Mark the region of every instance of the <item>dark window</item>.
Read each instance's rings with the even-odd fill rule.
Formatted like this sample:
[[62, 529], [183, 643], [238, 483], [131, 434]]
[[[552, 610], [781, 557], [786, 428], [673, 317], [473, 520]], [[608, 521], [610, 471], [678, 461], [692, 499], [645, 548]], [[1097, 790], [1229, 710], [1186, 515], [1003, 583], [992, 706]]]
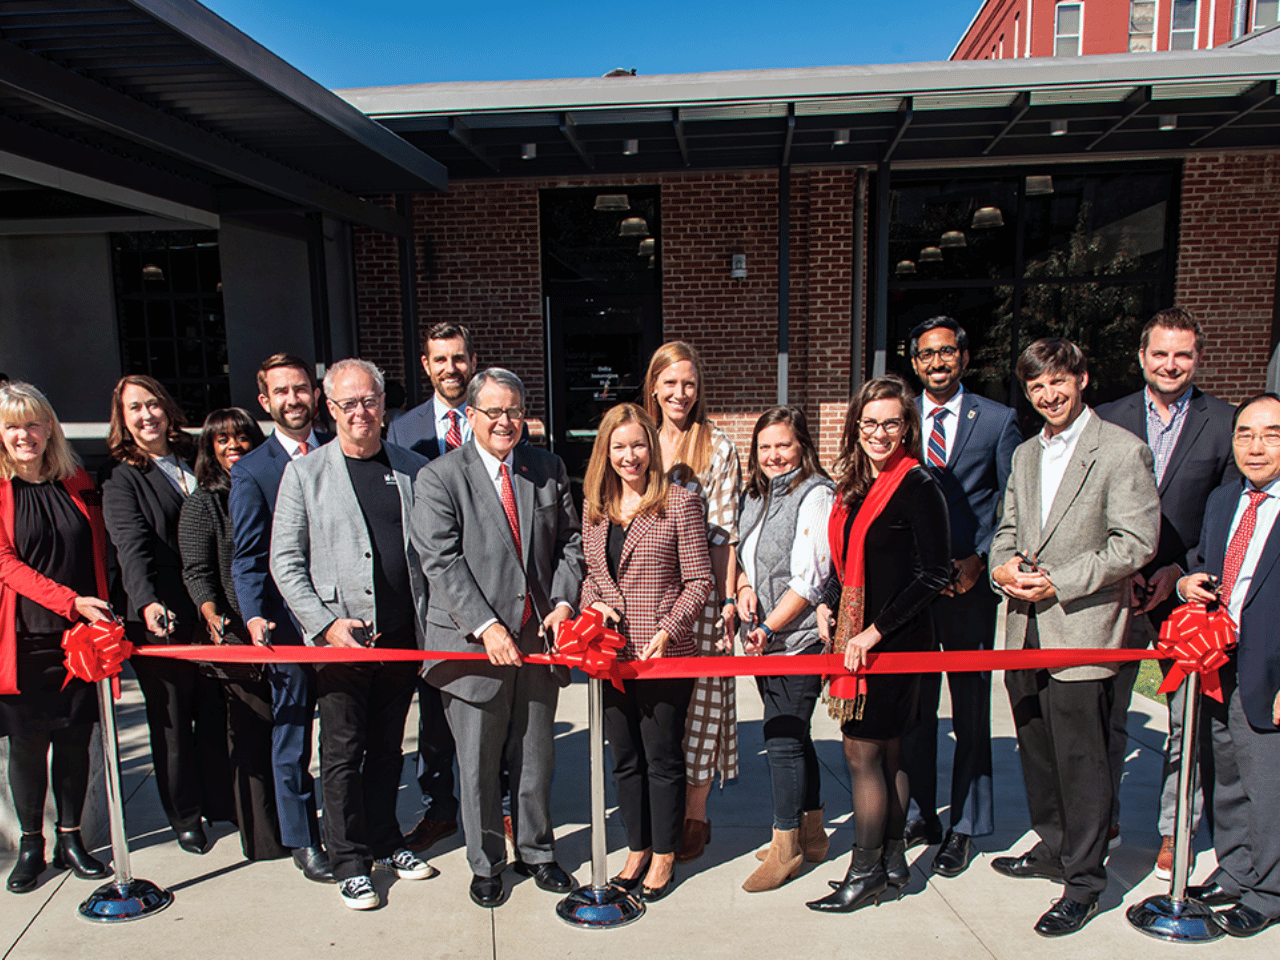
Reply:
[[112, 236], [114, 276], [123, 371], [127, 374], [149, 374], [157, 379], [171, 392], [192, 425], [199, 425], [209, 411], [231, 405], [217, 235], [213, 230], [116, 234]]

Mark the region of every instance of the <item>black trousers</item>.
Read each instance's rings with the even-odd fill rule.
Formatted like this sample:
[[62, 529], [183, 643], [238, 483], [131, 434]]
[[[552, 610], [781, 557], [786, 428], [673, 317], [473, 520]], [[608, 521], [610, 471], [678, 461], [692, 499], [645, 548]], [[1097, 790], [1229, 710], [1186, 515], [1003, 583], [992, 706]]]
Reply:
[[[822, 676], [763, 676], [756, 679], [764, 707], [763, 730], [771, 776], [774, 827], [781, 831], [798, 830], [802, 812], [820, 809], [820, 769], [810, 731], [811, 718], [822, 687]], [[806, 649], [804, 653], [820, 653], [819, 649]]]
[[1112, 782], [1108, 751], [1114, 691], [1113, 677], [1102, 680], [1062, 681], [1053, 679], [1047, 670], [1008, 671], [1004, 679], [1012, 707], [1032, 826], [1041, 839], [1031, 852], [1033, 857], [1062, 867], [1066, 898], [1083, 904], [1095, 901], [1108, 884], [1104, 863], [1111, 820]]
[[243, 854], [247, 860], [265, 860], [286, 857], [290, 851], [281, 844], [275, 795], [272, 750], [273, 723], [270, 683], [264, 678], [250, 681], [223, 681], [228, 717], [228, 741], [233, 777], [233, 795]]
[[396, 801], [402, 766], [402, 745], [405, 723], [415, 686], [418, 664], [389, 662], [372, 664], [325, 664], [316, 671], [320, 728], [321, 781], [325, 807], [323, 820], [325, 841], [337, 880], [369, 875], [373, 860], [389, 856], [402, 845], [402, 834], [396, 814]]
[[43, 832], [44, 806], [49, 783], [49, 750], [52, 745], [52, 776], [59, 828], [70, 829], [79, 826], [87, 790], [90, 765], [89, 744], [93, 729], [93, 724], [78, 724], [41, 732], [11, 733], [8, 777], [18, 821], [23, 834], [38, 834]]
[[695, 682], [692, 678], [657, 680], [624, 680], [621, 694], [610, 684], [603, 684], [604, 727], [615, 761], [614, 776], [620, 812], [627, 832], [629, 849], [639, 851], [652, 847], [656, 854], [674, 853], [682, 838], [685, 803], [685, 758], [683, 744], [686, 717]]
[[455, 792], [453, 768], [457, 751], [453, 736], [445, 715], [440, 690], [420, 677], [417, 681], [419, 717], [417, 779], [422, 792], [426, 819], [441, 821], [457, 821], [459, 804]]

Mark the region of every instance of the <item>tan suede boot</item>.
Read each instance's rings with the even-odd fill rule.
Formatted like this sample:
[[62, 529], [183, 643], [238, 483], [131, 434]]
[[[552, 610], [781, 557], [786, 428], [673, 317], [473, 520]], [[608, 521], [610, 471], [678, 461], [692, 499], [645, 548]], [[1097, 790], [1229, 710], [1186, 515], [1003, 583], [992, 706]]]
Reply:
[[773, 829], [773, 841], [769, 848], [766, 859], [744, 883], [742, 888], [747, 892], [761, 892], [776, 889], [795, 877], [799, 872], [805, 860], [798, 841], [799, 830], [781, 831]]
[[799, 843], [806, 859], [810, 862], [823, 862], [828, 855], [830, 842], [823, 825], [825, 808], [820, 808], [816, 810], [803, 812], [799, 830]]

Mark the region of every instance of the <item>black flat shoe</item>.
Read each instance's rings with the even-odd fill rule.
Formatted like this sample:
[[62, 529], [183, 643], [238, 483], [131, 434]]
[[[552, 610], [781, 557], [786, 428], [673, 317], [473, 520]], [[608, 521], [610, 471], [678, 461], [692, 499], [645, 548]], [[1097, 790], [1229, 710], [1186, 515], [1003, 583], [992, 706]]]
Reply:
[[933, 872], [941, 876], [950, 878], [958, 876], [967, 868], [971, 860], [971, 838], [967, 835], [949, 830], [938, 852], [935, 856], [932, 866]]
[[1188, 885], [1185, 890], [1185, 894], [1188, 899], [1193, 899], [1208, 906], [1224, 906], [1236, 903], [1239, 898], [1229, 894], [1218, 882], [1212, 880], [1207, 883], [1200, 885]]
[[1219, 926], [1229, 935], [1241, 938], [1254, 936], [1273, 924], [1280, 918], [1269, 918], [1242, 904], [1237, 903], [1225, 910], [1215, 913], [1215, 919]]
[[641, 885], [649, 867], [652, 858], [651, 857], [640, 865], [635, 876], [629, 878], [625, 878], [620, 875], [615, 876], [609, 880], [609, 884], [629, 893], [633, 892]]
[[1098, 902], [1081, 903], [1062, 897], [1038, 920], [1034, 927], [1035, 932], [1044, 937], [1056, 937], [1068, 935], [1079, 931], [1099, 910]]
[[197, 826], [191, 829], [175, 831], [179, 846], [187, 852], [198, 855], [204, 854], [208, 848], [208, 840], [201, 826]]
[[1018, 857], [997, 857], [992, 860], [992, 869], [1010, 878], [1037, 878], [1063, 882], [1064, 876], [1060, 866], [1033, 857], [1028, 853]]
[[474, 874], [469, 891], [471, 899], [478, 905], [485, 908], [493, 908], [501, 905], [506, 899], [505, 889], [501, 877], [484, 877]]
[[23, 836], [20, 841], [17, 861], [5, 885], [9, 891], [15, 893], [26, 893], [35, 889], [40, 876], [47, 867], [44, 855], [44, 836]]
[[674, 876], [674, 872], [666, 883], [656, 888], [652, 888], [642, 884], [638, 898], [639, 900], [645, 903], [651, 903], [662, 899], [669, 893], [673, 886]]
[[332, 870], [330, 858], [319, 844], [310, 846], [292, 849], [291, 855], [294, 862], [308, 880], [319, 883], [332, 884], [337, 882]]
[[83, 844], [79, 829], [72, 831], [58, 831], [52, 860], [54, 866], [60, 869], [71, 869], [78, 878], [92, 880], [105, 878], [108, 874], [108, 869], [103, 863], [90, 855]]
[[577, 887], [573, 878], [554, 861], [536, 864], [529, 864], [517, 859], [513, 865], [514, 871], [520, 875], [533, 878], [540, 889], [554, 893], [569, 893]]
[[941, 843], [943, 839], [943, 832], [941, 824], [938, 820], [927, 821], [917, 818], [908, 821], [905, 827], [903, 839], [908, 850], [920, 845], [935, 845]]

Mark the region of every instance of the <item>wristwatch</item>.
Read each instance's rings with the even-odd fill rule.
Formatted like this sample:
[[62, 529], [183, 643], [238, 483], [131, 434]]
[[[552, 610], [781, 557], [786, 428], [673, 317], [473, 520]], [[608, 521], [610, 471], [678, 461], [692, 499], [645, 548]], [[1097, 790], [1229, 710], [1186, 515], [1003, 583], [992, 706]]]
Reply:
[[761, 622], [759, 627], [765, 635], [766, 639], [766, 643], [771, 643], [775, 636], [775, 631], [766, 624], [768, 623]]

